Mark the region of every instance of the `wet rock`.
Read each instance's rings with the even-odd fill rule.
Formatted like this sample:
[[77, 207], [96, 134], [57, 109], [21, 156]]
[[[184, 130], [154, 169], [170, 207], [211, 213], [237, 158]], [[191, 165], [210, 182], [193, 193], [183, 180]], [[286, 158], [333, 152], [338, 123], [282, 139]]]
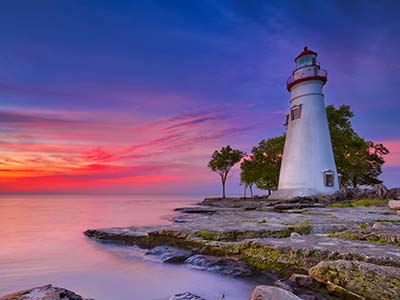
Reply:
[[249, 300], [300, 300], [302, 299], [298, 297], [292, 293], [283, 289], [271, 286], [259, 285], [254, 289], [249, 298]]
[[250, 203], [250, 204], [245, 205], [241, 208], [244, 210], [255, 210], [259, 208], [261, 206], [259, 205], [254, 203]]
[[188, 250], [167, 246], [158, 246], [148, 251], [144, 254], [148, 255], [152, 255], [159, 256], [162, 261], [166, 263], [181, 263], [185, 261], [186, 259], [192, 255], [192, 252]]
[[275, 286], [288, 291], [291, 292], [293, 292], [293, 288], [291, 287], [289, 282], [285, 280], [281, 279], [277, 280], [274, 283]]
[[300, 209], [307, 208], [318, 208], [326, 206], [320, 203], [282, 203], [274, 206], [273, 205], [273, 209], [277, 211], [286, 210]]
[[184, 292], [186, 293], [179, 293], [172, 296], [167, 299], [169, 300], [206, 300], [203, 297], [193, 294], [189, 292]]
[[315, 283], [312, 277], [308, 275], [301, 274], [297, 274], [293, 273], [289, 278], [289, 279], [291, 282], [303, 287], [309, 287], [313, 285]]
[[349, 297], [355, 299], [382, 300], [392, 300], [399, 299], [400, 291], [400, 268], [383, 266], [357, 261], [352, 261], [338, 260], [336, 261], [323, 261], [311, 268], [309, 272], [311, 277], [320, 282], [326, 284], [330, 291], [341, 297]]
[[235, 258], [223, 257], [217, 257], [205, 255], [194, 255], [185, 260], [185, 264], [186, 263], [197, 268], [202, 269], [209, 271], [218, 273], [229, 276], [236, 277], [243, 277], [252, 275], [252, 270], [243, 262]]
[[192, 214], [181, 214], [183, 215], [174, 216], [172, 220], [176, 223], [184, 223], [191, 222], [195, 220], [197, 216], [196, 216]]
[[393, 209], [394, 210], [400, 210], [400, 200], [390, 200], [388, 203], [389, 208]]
[[32, 289], [20, 291], [15, 293], [0, 297], [0, 300], [94, 300], [92, 299], [84, 298], [77, 294], [69, 290], [62, 288], [54, 287], [50, 284], [44, 286], [32, 288]]
[[217, 212], [218, 210], [218, 209], [206, 207], [183, 207], [181, 208], [176, 208], [175, 211], [178, 211], [183, 213], [200, 214], [213, 214]]

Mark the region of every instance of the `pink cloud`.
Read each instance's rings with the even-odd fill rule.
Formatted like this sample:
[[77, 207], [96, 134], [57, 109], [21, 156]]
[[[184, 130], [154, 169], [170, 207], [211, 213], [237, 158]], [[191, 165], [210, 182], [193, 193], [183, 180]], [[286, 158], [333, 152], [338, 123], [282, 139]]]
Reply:
[[386, 160], [385, 166], [400, 166], [400, 140], [394, 139], [390, 139], [392, 140], [388, 140], [380, 141], [380, 143], [381, 143], [389, 149], [390, 153], [387, 155]]
[[138, 118], [128, 119], [123, 114], [120, 121], [117, 115], [106, 121], [101, 117], [95, 118], [94, 112], [89, 122], [84, 113], [56, 113], [24, 112], [24, 114], [1, 112], [6, 116], [1, 123], [9, 129], [4, 135], [0, 144], [0, 176], [0, 192], [42, 192], [59, 190], [64, 192], [110, 190], [127, 191], [153, 186], [152, 191], [156, 188], [178, 188], [183, 184], [187, 185], [210, 181], [210, 175], [206, 167], [211, 152], [221, 145], [222, 140], [230, 137], [243, 135], [250, 131], [252, 127], [238, 126], [235, 119], [213, 110], [209, 112], [201, 112], [161, 118], [157, 120], [138, 122]]

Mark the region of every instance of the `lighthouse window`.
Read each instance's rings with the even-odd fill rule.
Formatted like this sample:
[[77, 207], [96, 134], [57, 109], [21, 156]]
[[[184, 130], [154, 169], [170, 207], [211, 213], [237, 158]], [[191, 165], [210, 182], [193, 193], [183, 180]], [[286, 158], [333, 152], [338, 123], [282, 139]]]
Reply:
[[291, 106], [291, 111], [290, 115], [291, 117], [290, 116], [291, 121], [298, 119], [300, 119], [301, 115], [301, 105], [296, 105], [292, 107]]
[[333, 187], [334, 185], [334, 172], [332, 171], [324, 171], [324, 176], [325, 186], [329, 187]]

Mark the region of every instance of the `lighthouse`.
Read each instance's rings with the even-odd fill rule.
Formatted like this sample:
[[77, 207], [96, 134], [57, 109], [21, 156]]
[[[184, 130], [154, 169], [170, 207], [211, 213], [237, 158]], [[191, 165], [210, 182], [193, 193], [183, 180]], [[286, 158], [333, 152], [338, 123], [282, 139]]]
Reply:
[[286, 137], [280, 172], [278, 190], [271, 195], [270, 199], [290, 199], [296, 197], [312, 196], [320, 194], [332, 194], [339, 190], [338, 176], [334, 159], [324, 100], [323, 88], [327, 81], [327, 72], [321, 68], [317, 60], [317, 53], [306, 48], [295, 58], [295, 67], [287, 82], [287, 88], [291, 95]]

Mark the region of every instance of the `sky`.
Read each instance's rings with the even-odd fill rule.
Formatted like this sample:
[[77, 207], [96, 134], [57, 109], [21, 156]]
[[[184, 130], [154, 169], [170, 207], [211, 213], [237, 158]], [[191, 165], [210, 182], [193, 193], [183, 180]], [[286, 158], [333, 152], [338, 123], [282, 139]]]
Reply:
[[[384, 143], [390, 150], [381, 178], [388, 187], [400, 186], [400, 101], [397, 89], [400, 83], [399, 1], [227, 1], [198, 0], [122, 1], [22, 1], [0, 1], [0, 193], [194, 193], [211, 195], [220, 193], [219, 177], [205, 167], [213, 151], [228, 144], [248, 153], [261, 140], [282, 134], [290, 97], [285, 83], [294, 66], [294, 58], [305, 45], [317, 52], [320, 65], [328, 71], [328, 81], [324, 89], [326, 104], [350, 105], [355, 115], [352, 121], [355, 130], [366, 139]], [[241, 192], [236, 167], [227, 186], [228, 195]]]

